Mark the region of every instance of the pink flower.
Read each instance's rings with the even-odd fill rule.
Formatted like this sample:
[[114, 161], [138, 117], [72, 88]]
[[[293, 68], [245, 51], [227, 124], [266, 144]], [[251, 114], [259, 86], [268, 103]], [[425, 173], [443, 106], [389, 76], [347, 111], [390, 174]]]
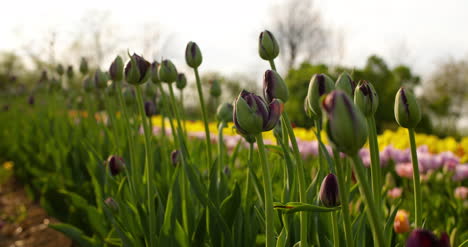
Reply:
[[412, 163], [408, 162], [406, 163], [401, 163], [396, 165], [395, 168], [396, 172], [400, 177], [411, 178], [412, 178], [413, 174], [413, 172]]
[[453, 177], [453, 180], [457, 181], [461, 181], [467, 178], [468, 178], [468, 164], [460, 164], [455, 167], [455, 173]]
[[403, 191], [402, 188], [401, 188], [396, 187], [392, 189], [387, 192], [387, 196], [391, 198], [392, 199], [396, 199], [400, 197], [401, 197]]
[[455, 198], [459, 199], [460, 200], [466, 200], [468, 197], [468, 187], [463, 186], [459, 186], [461, 187], [457, 187], [454, 191], [454, 194]]

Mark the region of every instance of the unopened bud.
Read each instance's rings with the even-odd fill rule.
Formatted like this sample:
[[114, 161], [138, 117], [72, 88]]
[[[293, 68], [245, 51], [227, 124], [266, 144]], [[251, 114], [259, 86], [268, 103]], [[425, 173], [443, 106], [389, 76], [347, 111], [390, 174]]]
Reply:
[[217, 112], [216, 114], [218, 121], [223, 122], [232, 122], [233, 112], [233, 105], [229, 103], [223, 103], [217, 108]]
[[112, 155], [107, 159], [106, 163], [110, 172], [112, 176], [115, 176], [122, 172], [125, 168], [125, 163], [122, 157]]
[[63, 75], [65, 71], [64, 72], [64, 68], [62, 64], [58, 64], [56, 68], [56, 70], [57, 74], [61, 76]]
[[181, 154], [179, 150], [173, 150], [171, 153], [171, 160], [172, 164], [174, 167], [178, 166], [181, 161]]
[[74, 73], [73, 66], [69, 65], [67, 68], [67, 74], [66, 74], [68, 79], [72, 79], [74, 77]]
[[372, 85], [372, 84], [366, 81], [360, 81], [359, 84], [355, 90], [354, 98], [354, 102], [356, 106], [360, 109], [363, 114], [367, 117], [374, 115], [378, 107], [379, 101], [379, 99], [376, 91]]
[[271, 102], [275, 98], [279, 99], [284, 103], [286, 103], [289, 97], [289, 93], [288, 88], [285, 83], [284, 81], [279, 74], [275, 71], [271, 70], [268, 70], [264, 73], [263, 88], [264, 97], [267, 102]]
[[219, 81], [215, 79], [216, 80], [212, 80], [210, 90], [210, 95], [217, 98], [218, 97], [220, 96], [222, 92], [221, 87]]
[[144, 83], [149, 79], [151, 70], [151, 68], [150, 70], [151, 64], [142, 57], [136, 54], [133, 54], [130, 58], [125, 67], [125, 78], [128, 83], [135, 85], [139, 85]]
[[421, 111], [414, 94], [404, 88], [400, 88], [396, 95], [394, 109], [395, 118], [399, 125], [406, 128], [413, 128], [417, 126], [421, 119]]
[[183, 90], [186, 86], [187, 85], [187, 81], [186, 77], [184, 73], [178, 73], [176, 81], [176, 86], [179, 90]]
[[320, 117], [322, 113], [320, 105], [320, 98], [324, 95], [330, 93], [335, 88], [334, 85], [333, 80], [324, 74], [315, 74], [311, 79], [309, 84], [307, 96], [308, 102], [308, 106], [311, 113], [315, 116]]
[[83, 57], [82, 56], [80, 63], [79, 69], [81, 74], [83, 75], [87, 74], [89, 70], [88, 65], [88, 64], [87, 60]]
[[259, 40], [258, 49], [260, 57], [265, 60], [272, 60], [276, 58], [279, 54], [279, 46], [275, 38], [271, 32], [267, 30], [264, 31], [260, 33]]
[[175, 66], [172, 62], [171, 60], [163, 60], [159, 67], [158, 73], [159, 77], [159, 78], [162, 82], [171, 83], [176, 81], [177, 77], [177, 70]]
[[320, 200], [324, 206], [329, 207], [335, 207], [340, 205], [339, 192], [337, 179], [335, 175], [331, 173], [326, 176], [322, 182], [320, 190]]
[[156, 113], [156, 109], [155, 104], [151, 101], [146, 101], [144, 104], [145, 113], [147, 117], [151, 117], [155, 115]]
[[347, 72], [343, 72], [338, 78], [335, 84], [335, 88], [344, 91], [348, 96], [352, 98], [354, 97], [354, 93], [356, 86], [355, 82], [353, 81], [351, 77]]
[[119, 208], [118, 204], [113, 198], [109, 197], [104, 201], [104, 202], [106, 206], [110, 209], [115, 212], [116, 210], [117, 212]]
[[112, 63], [109, 68], [109, 75], [112, 81], [117, 82], [119, 82], [123, 80], [123, 61], [121, 57], [119, 56], [117, 56]]
[[198, 46], [195, 42], [190, 41], [186, 46], [185, 57], [187, 65], [192, 68], [198, 68], [201, 64], [203, 59], [202, 58], [202, 54]]

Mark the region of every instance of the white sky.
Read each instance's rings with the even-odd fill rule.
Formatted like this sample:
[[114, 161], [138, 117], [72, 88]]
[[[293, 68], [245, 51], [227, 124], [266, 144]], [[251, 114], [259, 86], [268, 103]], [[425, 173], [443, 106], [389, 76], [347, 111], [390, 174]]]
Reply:
[[[269, 65], [257, 56], [257, 39], [259, 32], [266, 28], [271, 19], [272, 6], [284, 1], [250, 0], [227, 1], [223, 0], [198, 0], [184, 1], [180, 0], [152, 1], [81, 0], [75, 1], [42, 0], [38, 1], [15, 0], [2, 3], [2, 10], [0, 16], [0, 50], [15, 50], [21, 52], [21, 47], [39, 45], [52, 30], [58, 31], [58, 46], [65, 46], [69, 36], [76, 30], [83, 15], [91, 10], [104, 10], [109, 11], [121, 34], [135, 35], [135, 30], [141, 30], [144, 23], [158, 22], [164, 32], [172, 35], [170, 52], [161, 54], [173, 59], [180, 68], [184, 66], [183, 55], [186, 43], [191, 40], [197, 42], [201, 48], [204, 58], [203, 70], [217, 70], [227, 73], [254, 73], [258, 77]], [[462, 58], [468, 54], [468, 32], [465, 28], [468, 21], [468, 1], [458, 0], [433, 1], [413, 0], [396, 0], [388, 1], [366, 0], [315, 0], [315, 6], [321, 10], [326, 26], [344, 32], [346, 52], [343, 61], [345, 65], [362, 66], [369, 55], [374, 53], [382, 56], [392, 64], [399, 62], [409, 63], [418, 73], [427, 74], [433, 69], [438, 60], [449, 57]], [[141, 48], [129, 42], [128, 48], [138, 53]]]

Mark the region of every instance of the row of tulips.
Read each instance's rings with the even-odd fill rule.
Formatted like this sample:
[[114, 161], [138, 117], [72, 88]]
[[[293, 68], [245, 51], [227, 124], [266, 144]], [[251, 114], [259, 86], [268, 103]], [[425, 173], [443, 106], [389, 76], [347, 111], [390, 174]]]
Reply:
[[[279, 54], [279, 45], [270, 31], [263, 31], [259, 37], [259, 56], [272, 67], [264, 73], [263, 96], [243, 90], [232, 104], [224, 103], [218, 108], [217, 138], [212, 138], [198, 69], [203, 61], [201, 51], [195, 42], [188, 42], [185, 53], [186, 64], [193, 69], [199, 98], [204, 133], [199, 136], [203, 141], [191, 140], [190, 123], [185, 122], [184, 110], [174, 92], [174, 83], [181, 91], [187, 83], [185, 75], [178, 73], [175, 65], [169, 60], [149, 62], [134, 53], [126, 64], [119, 55], [111, 65], [108, 72], [97, 71], [91, 75], [82, 60], [81, 72], [85, 75], [83, 95], [86, 113], [93, 115], [99, 111], [94, 103], [99, 97], [103, 98], [107, 121], [94, 121], [94, 117], [68, 119], [69, 110], [60, 104], [66, 101], [60, 91], [60, 79], [49, 79], [50, 90], [43, 115], [48, 121], [38, 121], [37, 132], [51, 133], [52, 144], [46, 152], [53, 152], [54, 174], [60, 174], [78, 184], [90, 179], [93, 189], [94, 203], [82, 196], [79, 189], [66, 181], [67, 190], [59, 189], [87, 218], [92, 230], [87, 232], [68, 224], [57, 224], [52, 227], [67, 234], [83, 246], [252, 246], [260, 243], [268, 247], [279, 246], [376, 246], [385, 247], [403, 243], [407, 246], [448, 246], [460, 243], [468, 236], [466, 225], [455, 216], [454, 223], [445, 228], [431, 229], [429, 212], [424, 212], [420, 175], [441, 165], [425, 161], [423, 146], [418, 153], [414, 130], [421, 118], [420, 108], [413, 94], [404, 88], [400, 89], [395, 98], [395, 119], [401, 127], [407, 129], [408, 151], [399, 151], [390, 146], [382, 147], [377, 135], [374, 116], [378, 106], [378, 96], [370, 82], [363, 81], [356, 83], [349, 74], [343, 73], [336, 82], [324, 74], [312, 75], [304, 104], [305, 112], [315, 121], [315, 142], [300, 139], [283, 109], [289, 98], [288, 88], [276, 70], [275, 59]], [[414, 218], [413, 231], [408, 235], [400, 237], [395, 235], [393, 224], [401, 202], [384, 198], [386, 165], [390, 159], [397, 163], [396, 170], [404, 163], [411, 168], [412, 185], [408, 189], [413, 201], [408, 207]], [[86, 172], [77, 180], [64, 163], [84, 151]], [[145, 101], [144, 87], [155, 87], [162, 102], [160, 112], [164, 120], [157, 127], [152, 120], [156, 110], [154, 95]], [[458, 169], [467, 165], [453, 164], [451, 158], [438, 154], [443, 166]], [[233, 141], [223, 134], [231, 121], [239, 137]], [[263, 134], [272, 130], [275, 142], [267, 143]], [[317, 158], [306, 159], [308, 147]], [[235, 173], [236, 160], [245, 168]], [[451, 233], [436, 237], [431, 230]], [[49, 151], [51, 147], [62, 148], [60, 152]], [[458, 215], [466, 211], [462, 208], [455, 208]], [[462, 172], [458, 175], [462, 181], [467, 175]], [[240, 136], [247, 144], [247, 148], [241, 145]], [[22, 144], [18, 144], [11, 152], [17, 151]], [[51, 126], [42, 131], [40, 125]], [[108, 156], [104, 166], [99, 163]], [[39, 167], [27, 166], [37, 172]], [[322, 136], [322, 129], [328, 142]], [[65, 73], [58, 71], [59, 77]]]

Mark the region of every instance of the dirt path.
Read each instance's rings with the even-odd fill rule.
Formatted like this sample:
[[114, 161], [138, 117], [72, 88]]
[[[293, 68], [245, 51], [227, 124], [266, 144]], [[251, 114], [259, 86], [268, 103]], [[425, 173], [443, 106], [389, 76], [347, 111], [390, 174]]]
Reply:
[[6, 183], [0, 184], [0, 247], [72, 247], [72, 242], [66, 236], [52, 229], [48, 228], [48, 224], [57, 222], [55, 219], [49, 218], [46, 212], [40, 207], [36, 203], [32, 202], [28, 199], [22, 186], [16, 183], [11, 177]]

